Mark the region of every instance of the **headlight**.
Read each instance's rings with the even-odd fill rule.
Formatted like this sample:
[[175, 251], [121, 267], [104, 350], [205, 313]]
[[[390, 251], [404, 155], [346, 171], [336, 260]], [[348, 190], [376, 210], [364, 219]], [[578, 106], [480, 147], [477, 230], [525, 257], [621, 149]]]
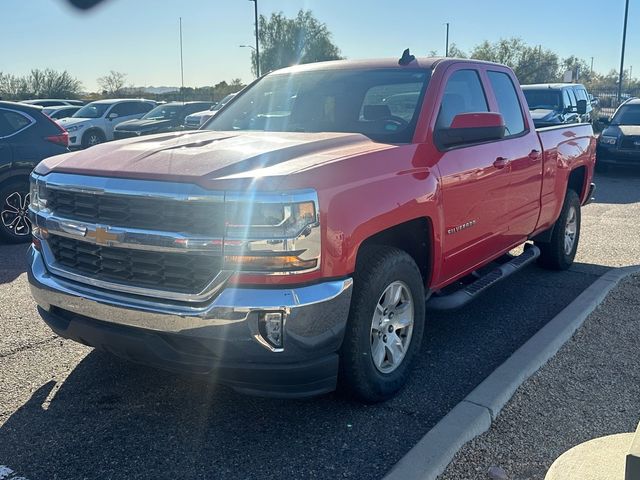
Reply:
[[317, 197], [315, 193], [307, 191], [288, 195], [257, 195], [252, 198], [242, 197], [228, 198], [226, 205], [226, 228], [224, 248], [225, 262], [225, 269], [240, 271], [283, 273], [306, 271], [315, 269], [319, 266], [320, 248], [319, 215], [317, 208]]
[[616, 145], [618, 138], [613, 136], [606, 136], [602, 135], [604, 136], [600, 136], [600, 143], [607, 145]]
[[82, 128], [84, 128], [84, 124], [80, 124], [82, 125], [75, 125], [67, 127], [64, 128], [68, 131], [66, 132], [74, 132]]
[[45, 197], [45, 191], [44, 184], [38, 181], [37, 177], [31, 176], [30, 179], [30, 202], [29, 207], [32, 211], [36, 213], [46, 209], [47, 207], [47, 201]]

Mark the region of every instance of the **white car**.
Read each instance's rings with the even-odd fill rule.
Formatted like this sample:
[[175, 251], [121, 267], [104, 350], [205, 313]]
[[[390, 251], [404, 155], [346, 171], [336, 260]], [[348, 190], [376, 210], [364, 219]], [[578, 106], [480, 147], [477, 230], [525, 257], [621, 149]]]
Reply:
[[218, 103], [212, 106], [210, 109], [198, 112], [188, 115], [185, 119], [185, 128], [190, 128], [197, 129], [213, 116], [227, 103], [238, 93], [233, 93], [226, 96]]
[[154, 101], [140, 99], [111, 99], [92, 102], [84, 106], [71, 117], [62, 119], [57, 122], [69, 133], [69, 147], [79, 147], [86, 148], [107, 141], [113, 140], [113, 131], [115, 126], [125, 121], [140, 118], [157, 105]]

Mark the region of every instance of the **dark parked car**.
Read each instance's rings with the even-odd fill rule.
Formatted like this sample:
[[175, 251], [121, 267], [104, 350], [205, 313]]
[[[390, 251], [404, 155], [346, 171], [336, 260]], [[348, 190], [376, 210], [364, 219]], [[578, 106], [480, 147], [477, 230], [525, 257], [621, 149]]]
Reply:
[[211, 107], [212, 102], [173, 102], [157, 106], [147, 113], [141, 118], [124, 122], [116, 126], [114, 130], [114, 139], [119, 139], [157, 133], [179, 130], [183, 129], [185, 124], [185, 118], [191, 114]]
[[0, 239], [13, 243], [31, 240], [31, 226], [27, 213], [30, 198], [29, 189], [29, 175], [34, 167], [45, 158], [68, 151], [68, 135], [66, 131], [43, 113], [41, 108], [18, 103], [0, 101]]
[[588, 106], [587, 98], [577, 98], [574, 84], [535, 84], [531, 85], [523, 85], [522, 87], [536, 128], [548, 127], [562, 124], [579, 123], [586, 121]]
[[20, 102], [25, 104], [43, 107], [48, 107], [62, 105], [68, 105], [83, 106], [84, 102], [80, 100], [58, 99], [37, 99], [33, 100], [27, 100]]
[[621, 165], [640, 166], [640, 99], [633, 98], [626, 101], [619, 107], [611, 118], [603, 117], [598, 120], [607, 126], [599, 136], [597, 148], [597, 166], [602, 169], [612, 164]]
[[80, 106], [58, 105], [60, 106], [56, 106], [46, 107], [41, 110], [46, 115], [55, 120], [71, 117], [74, 114], [82, 107]]

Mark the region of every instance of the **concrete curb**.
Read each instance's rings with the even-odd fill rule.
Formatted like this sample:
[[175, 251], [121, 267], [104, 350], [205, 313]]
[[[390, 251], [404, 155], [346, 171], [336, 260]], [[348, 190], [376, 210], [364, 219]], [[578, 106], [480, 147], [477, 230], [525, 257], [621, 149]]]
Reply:
[[444, 471], [457, 452], [465, 443], [488, 430], [501, 410], [522, 383], [544, 365], [569, 340], [590, 314], [606, 297], [609, 292], [625, 277], [634, 273], [640, 272], [640, 266], [610, 269], [598, 279], [532, 337], [481, 383], [428, 432], [391, 470], [383, 479], [388, 480], [433, 480]]

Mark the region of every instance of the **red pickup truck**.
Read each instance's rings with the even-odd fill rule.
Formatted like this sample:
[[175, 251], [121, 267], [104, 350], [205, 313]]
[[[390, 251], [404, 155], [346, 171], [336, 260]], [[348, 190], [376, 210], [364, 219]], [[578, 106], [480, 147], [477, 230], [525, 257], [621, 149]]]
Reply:
[[[31, 176], [31, 214], [34, 236], [29, 259], [29, 281], [42, 318], [57, 334], [138, 362], [199, 375], [246, 393], [286, 397], [317, 395], [341, 387], [365, 402], [388, 399], [405, 384], [420, 344], [429, 310], [458, 308], [496, 282], [535, 260], [552, 269], [567, 269], [573, 262], [580, 234], [580, 208], [592, 198], [595, 142], [590, 124], [578, 124], [535, 130], [515, 75], [508, 67], [480, 61], [436, 58], [416, 59], [407, 53], [399, 60], [343, 61], [296, 66], [268, 74], [245, 89], [198, 131], [164, 134], [109, 143], [44, 160]], [[525, 244], [518, 256], [512, 250]]]

